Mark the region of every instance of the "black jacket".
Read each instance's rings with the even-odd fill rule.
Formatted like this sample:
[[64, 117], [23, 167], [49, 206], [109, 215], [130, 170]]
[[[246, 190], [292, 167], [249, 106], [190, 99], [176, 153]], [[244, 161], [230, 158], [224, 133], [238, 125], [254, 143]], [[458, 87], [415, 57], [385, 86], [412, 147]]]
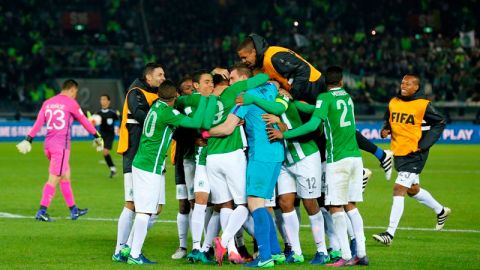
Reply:
[[[127, 97], [128, 107], [130, 113], [128, 117], [137, 120], [142, 127], [150, 107], [145, 97], [142, 92], [137, 89], [134, 89], [128, 93]], [[143, 79], [137, 79], [129, 86], [129, 90], [137, 87], [152, 93], [157, 93], [158, 89], [155, 87], [150, 87]]]
[[[312, 70], [308, 62], [301, 59], [291, 51], [275, 53], [271, 58], [271, 60], [273, 67], [278, 73], [291, 82], [291, 87], [290, 91], [293, 97], [298, 100], [304, 100], [311, 104], [315, 104], [316, 99], [319, 93], [327, 91], [322, 75], [316, 82], [310, 82], [309, 80]], [[253, 41], [256, 51], [256, 67], [261, 68], [263, 67], [265, 52], [269, 47], [269, 45], [263, 37], [255, 34], [250, 34], [249, 36]]]

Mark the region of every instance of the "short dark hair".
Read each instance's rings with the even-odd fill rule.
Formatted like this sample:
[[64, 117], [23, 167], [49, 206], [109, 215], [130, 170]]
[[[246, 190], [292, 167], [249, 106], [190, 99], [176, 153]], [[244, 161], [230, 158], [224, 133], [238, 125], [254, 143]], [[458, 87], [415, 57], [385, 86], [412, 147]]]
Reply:
[[62, 86], [62, 90], [67, 90], [73, 87], [78, 88], [78, 84], [75, 80], [71, 79], [67, 79], [67, 80], [63, 82]]
[[193, 74], [192, 79], [192, 81], [198, 83], [199, 83], [201, 76], [205, 74], [210, 74], [210, 72], [209, 71], [205, 69], [202, 69], [197, 71]]
[[253, 76], [253, 73], [251, 69], [245, 64], [241, 62], [238, 62], [233, 65], [230, 70], [230, 73], [236, 69], [239, 74], [240, 75], [244, 75], [248, 77], [249, 78]]
[[182, 94], [183, 90], [182, 88], [182, 84], [190, 80], [191, 81], [193, 82], [192, 77], [191, 78], [188, 74], [187, 76], [183, 77], [178, 85], [178, 89], [177, 90], [179, 94]]
[[343, 78], [343, 70], [341, 67], [337, 66], [332, 66], [328, 67], [326, 72], [325, 79], [326, 85], [338, 85]]
[[420, 89], [421, 81], [421, 80], [419, 76], [415, 74], [411, 74], [409, 73], [404, 76], [410, 76], [415, 78], [417, 82], [417, 84], [419, 87]]
[[253, 40], [250, 36], [249, 36], [245, 38], [243, 42], [241, 42], [237, 49], [237, 52], [244, 49], [249, 49], [247, 50], [255, 49], [255, 46]]
[[149, 63], [145, 65], [142, 76], [143, 79], [146, 79], [147, 74], [149, 74], [153, 72], [156, 68], [163, 68], [160, 64], [156, 63]]
[[106, 97], [109, 102], [111, 99], [109, 95], [107, 94], [103, 94], [99, 97]]
[[177, 91], [175, 84], [170, 80], [164, 80], [166, 81], [162, 82], [158, 89], [158, 94], [160, 99], [164, 101], [170, 101], [176, 97], [177, 97], [178, 94]]

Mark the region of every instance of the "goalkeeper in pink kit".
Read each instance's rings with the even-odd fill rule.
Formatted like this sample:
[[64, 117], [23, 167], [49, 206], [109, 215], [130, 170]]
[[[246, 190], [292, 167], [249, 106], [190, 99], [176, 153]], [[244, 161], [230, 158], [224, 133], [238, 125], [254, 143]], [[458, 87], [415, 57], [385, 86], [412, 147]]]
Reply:
[[70, 209], [72, 220], [76, 220], [79, 216], [85, 215], [89, 209], [81, 209], [76, 206], [71, 185], [69, 160], [70, 154], [71, 127], [74, 120], [79, 121], [86, 130], [95, 137], [94, 144], [99, 152], [103, 149], [103, 141], [100, 135], [82, 112], [80, 107], [75, 99], [78, 91], [78, 83], [70, 79], [63, 82], [61, 93], [49, 99], [44, 102], [33, 127], [24, 140], [17, 145], [18, 152], [25, 154], [31, 151], [31, 143], [36, 134], [40, 131], [41, 127], [46, 124], [47, 131], [45, 139], [44, 148], [45, 154], [50, 161], [48, 181], [44, 185], [40, 207], [34, 219], [41, 221], [53, 221], [46, 212], [55, 194], [57, 184], [60, 183], [60, 189], [67, 205]]

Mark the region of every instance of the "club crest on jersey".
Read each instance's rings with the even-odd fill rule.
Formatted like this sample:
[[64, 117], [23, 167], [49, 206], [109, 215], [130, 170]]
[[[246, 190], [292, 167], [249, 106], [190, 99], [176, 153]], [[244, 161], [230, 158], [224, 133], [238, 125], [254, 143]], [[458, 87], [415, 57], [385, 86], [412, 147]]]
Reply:
[[412, 114], [402, 113], [396, 112], [392, 112], [391, 117], [391, 121], [394, 122], [400, 123], [409, 124], [415, 125], [414, 119], [414, 115]]

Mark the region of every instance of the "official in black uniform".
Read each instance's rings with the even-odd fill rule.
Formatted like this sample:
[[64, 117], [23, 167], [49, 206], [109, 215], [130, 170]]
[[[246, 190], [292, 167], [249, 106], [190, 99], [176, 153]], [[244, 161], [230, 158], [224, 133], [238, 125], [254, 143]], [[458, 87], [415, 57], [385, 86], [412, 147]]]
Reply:
[[110, 107], [111, 100], [109, 95], [103, 94], [100, 98], [101, 110], [95, 113], [100, 116], [102, 120], [99, 129], [104, 139], [104, 143], [103, 154], [106, 163], [110, 170], [110, 179], [116, 174], [116, 168], [113, 162], [110, 154], [115, 136], [115, 121], [119, 121], [119, 112], [112, 109]]

